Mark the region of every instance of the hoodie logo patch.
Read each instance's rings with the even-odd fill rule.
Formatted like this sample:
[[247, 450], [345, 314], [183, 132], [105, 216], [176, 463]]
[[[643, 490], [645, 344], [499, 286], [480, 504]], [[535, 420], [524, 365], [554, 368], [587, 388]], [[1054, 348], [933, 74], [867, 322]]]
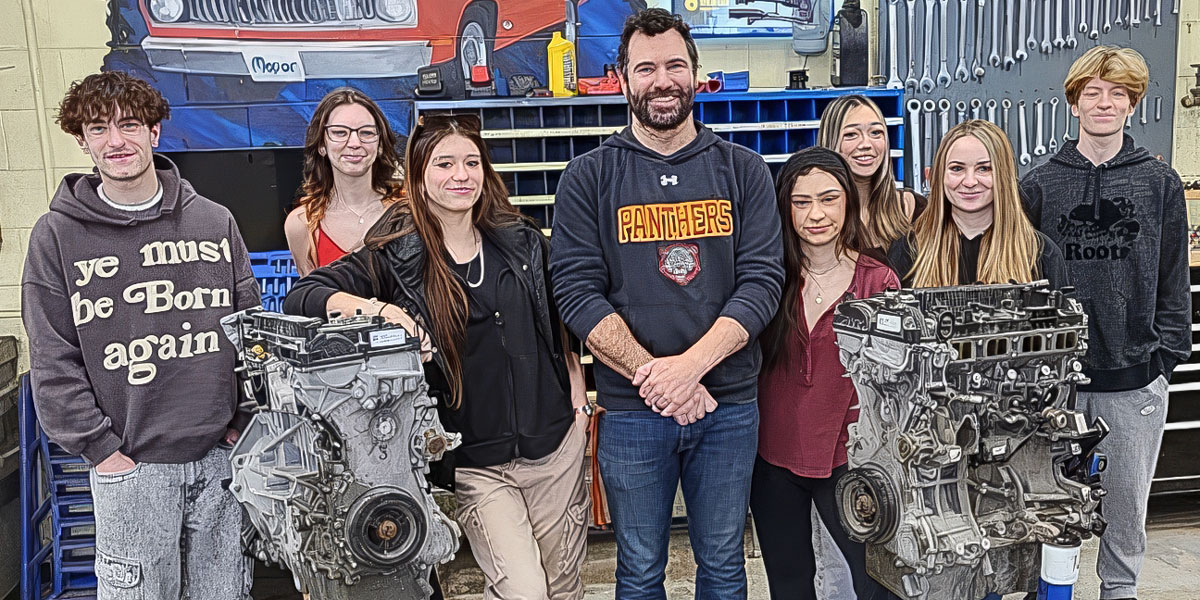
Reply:
[[1069, 240], [1064, 246], [1065, 260], [1120, 260], [1128, 257], [1139, 234], [1141, 226], [1137, 220], [1136, 205], [1128, 198], [1119, 197], [1112, 199], [1100, 199], [1094, 203], [1077, 205], [1068, 214], [1060, 216], [1056, 229], [1058, 233]]
[[701, 270], [698, 245], [693, 243], [676, 243], [658, 248], [659, 266], [659, 272], [667, 278], [681, 286], [685, 286], [692, 281]]
[[666, 175], [660, 175], [660, 182], [661, 186], [665, 186], [670, 185], [674, 186], [678, 184], [678, 175], [673, 175], [669, 177]]
[[620, 207], [617, 211], [618, 243], [679, 241], [707, 237], [721, 237], [733, 235], [733, 227], [730, 200], [711, 199], [676, 203], [654, 204], [638, 204]]

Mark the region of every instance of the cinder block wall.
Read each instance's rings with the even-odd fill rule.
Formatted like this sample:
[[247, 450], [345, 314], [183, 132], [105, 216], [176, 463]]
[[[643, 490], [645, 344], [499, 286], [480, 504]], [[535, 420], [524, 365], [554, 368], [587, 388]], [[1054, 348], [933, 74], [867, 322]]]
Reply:
[[[91, 169], [91, 163], [71, 138], [53, 123], [54, 111], [70, 82], [100, 69], [106, 51], [105, 0], [0, 0], [0, 69], [0, 191], [0, 330], [0, 334], [24, 335], [19, 316], [19, 283], [31, 226], [48, 208], [50, 196], [65, 173]], [[749, 70], [754, 88], [777, 88], [786, 85], [787, 70], [807, 66], [813, 86], [829, 85], [830, 56], [803, 58], [790, 51], [790, 40], [752, 38], [743, 40], [700, 40], [701, 60], [705, 72], [719, 69], [728, 71]], [[1200, 178], [1200, 108], [1180, 109], [1176, 119], [1174, 166], [1187, 179]], [[1189, 64], [1200, 61], [1200, 2], [1182, 2], [1177, 92], [1171, 101], [1177, 102], [1193, 81]], [[873, 16], [879, 1], [869, 0], [862, 5]], [[872, 39], [877, 39], [877, 24], [871, 19]], [[872, 47], [871, 65], [877, 64], [876, 47]]]
[[[69, 172], [90, 169], [91, 163], [70, 137], [59, 130], [53, 120], [56, 106], [70, 82], [98, 70], [107, 51], [108, 32], [105, 26], [106, 3], [102, 0], [0, 0], [0, 61], [0, 187], [0, 234], [4, 238], [0, 250], [0, 335], [15, 334], [25, 339], [19, 313], [19, 283], [31, 227], [47, 209], [50, 197], [62, 176]], [[23, 350], [21, 370], [27, 368], [27, 357]]]

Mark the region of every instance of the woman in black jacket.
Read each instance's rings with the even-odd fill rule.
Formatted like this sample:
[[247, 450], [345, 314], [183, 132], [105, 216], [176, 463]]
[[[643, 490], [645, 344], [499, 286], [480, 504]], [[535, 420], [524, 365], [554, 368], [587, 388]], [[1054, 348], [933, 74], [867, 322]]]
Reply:
[[510, 204], [504, 183], [491, 165], [475, 115], [424, 116], [411, 133], [406, 153], [405, 200], [394, 204], [367, 234], [366, 247], [301, 279], [285, 299], [285, 312], [322, 317], [332, 312], [378, 314], [420, 338], [431, 394], [438, 396], [440, 417], [447, 430], [462, 433], [463, 444], [454, 451], [455, 471], [452, 485], [458, 501], [456, 516], [487, 579], [485, 598], [528, 597], [576, 600], [584, 595], [579, 571], [583, 560], [589, 498], [584, 487], [584, 454], [587, 403], [578, 356], [570, 352], [548, 285], [547, 242], [541, 231]]

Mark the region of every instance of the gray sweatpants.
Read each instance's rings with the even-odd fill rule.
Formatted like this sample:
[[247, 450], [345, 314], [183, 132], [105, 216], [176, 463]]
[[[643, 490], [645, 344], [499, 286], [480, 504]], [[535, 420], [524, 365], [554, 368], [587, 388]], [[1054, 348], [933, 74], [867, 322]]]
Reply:
[[1107, 493], [1102, 502], [1102, 512], [1107, 522], [1107, 530], [1101, 538], [1096, 571], [1101, 581], [1100, 599], [1131, 598], [1137, 596], [1137, 579], [1142, 566], [1146, 545], [1145, 521], [1150, 486], [1160, 448], [1167, 412], [1167, 382], [1162, 375], [1145, 387], [1125, 392], [1078, 392], [1077, 408], [1085, 413], [1090, 420], [1101, 416], [1112, 430], [1097, 448], [1108, 457], [1107, 467], [1100, 479]]
[[232, 474], [227, 449], [215, 448], [200, 460], [183, 464], [137, 464], [131, 471], [115, 474], [97, 474], [93, 468], [90, 475], [96, 525], [96, 549], [95, 570], [98, 582], [97, 600], [243, 600], [249, 596], [252, 574], [248, 559], [242, 555], [240, 537], [242, 514], [241, 507], [221, 483]]

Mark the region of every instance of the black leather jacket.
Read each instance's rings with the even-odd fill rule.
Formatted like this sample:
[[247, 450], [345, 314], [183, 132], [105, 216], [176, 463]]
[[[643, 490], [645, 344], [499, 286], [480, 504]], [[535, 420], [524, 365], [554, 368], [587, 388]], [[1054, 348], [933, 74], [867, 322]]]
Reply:
[[[536, 333], [540, 347], [553, 358], [554, 370], [547, 384], [560, 386], [566, 393], [543, 399], [534, 394], [521, 395], [516, 401], [522, 406], [501, 406], [465, 403], [457, 410], [448, 409], [445, 401], [451, 395], [445, 375], [446, 365], [440, 352], [424, 368], [431, 395], [437, 398], [441, 420], [448, 430], [463, 432], [464, 440], [458, 452], [470, 453], [477, 447], [487, 447], [486, 463], [497, 464], [515, 458], [518, 436], [537, 437], [556, 434], [559, 442], [573, 420], [569, 377], [566, 364], [565, 333], [550, 291], [547, 266], [548, 244], [540, 229], [523, 222], [484, 233], [528, 290], [536, 313]], [[423, 275], [427, 250], [418, 235], [413, 233], [395, 239], [375, 249], [364, 248], [313, 272], [295, 284], [285, 300], [283, 309], [285, 313], [324, 318], [329, 297], [340, 291], [367, 298], [374, 297], [404, 308], [430, 333], [430, 318], [424, 291]], [[453, 490], [452, 465], [444, 460], [442, 465], [434, 465], [430, 478], [436, 485]], [[517, 431], [504, 431], [496, 425], [501, 422], [518, 422]], [[504, 411], [504, 418], [498, 418], [497, 409]], [[505, 435], [513, 438], [505, 444]]]

